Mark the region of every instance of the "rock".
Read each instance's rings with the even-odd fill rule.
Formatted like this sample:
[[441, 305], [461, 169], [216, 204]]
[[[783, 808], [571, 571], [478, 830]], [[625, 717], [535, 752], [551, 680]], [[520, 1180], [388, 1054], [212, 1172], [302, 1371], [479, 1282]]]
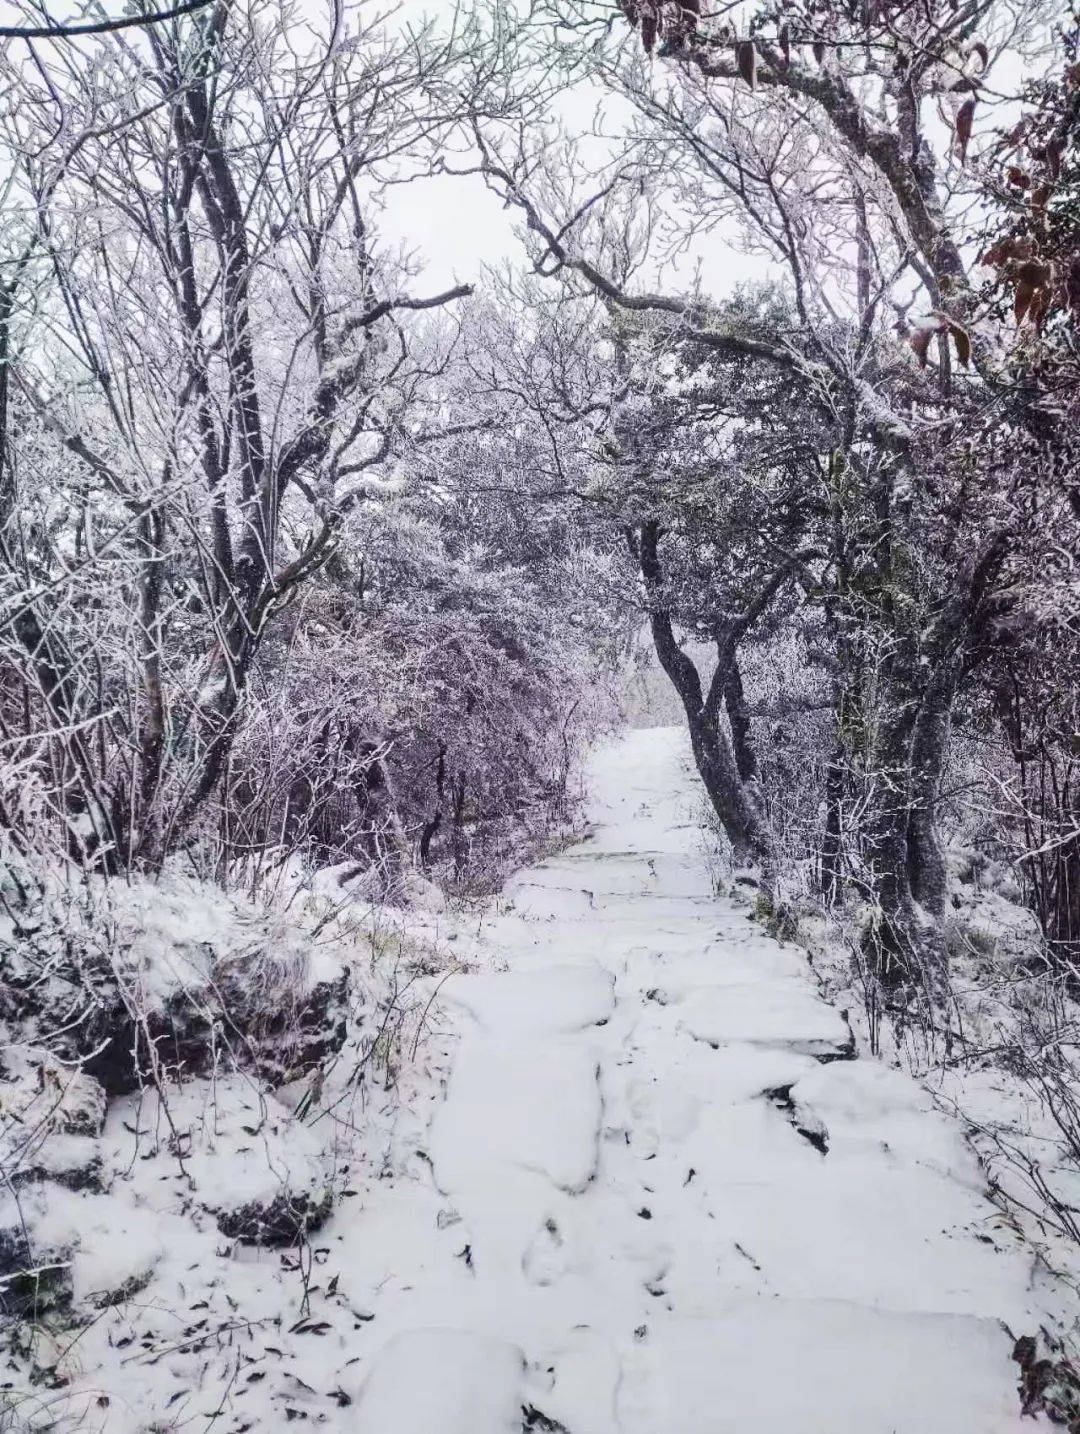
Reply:
[[24, 1153], [17, 1168], [11, 1170], [9, 1177], [12, 1187], [17, 1191], [28, 1185], [44, 1181], [52, 1181], [72, 1191], [88, 1190], [103, 1191], [107, 1183], [104, 1171], [100, 1142], [89, 1137], [59, 1134], [44, 1140], [31, 1152]]
[[1080, 1373], [1066, 1356], [1059, 1341], [1049, 1339], [1044, 1331], [1040, 1336], [1023, 1336], [1016, 1341], [1012, 1357], [1021, 1370], [1019, 1385], [1022, 1416], [1035, 1418], [1044, 1413], [1052, 1424], [1059, 1426], [1067, 1425], [1069, 1434], [1080, 1429]]
[[409, 871], [400, 881], [395, 895], [400, 904], [409, 908], [439, 914], [445, 910], [446, 902], [445, 895], [436, 884], [417, 871]]
[[35, 1188], [41, 1202], [32, 1235], [44, 1248], [65, 1250], [70, 1261], [70, 1288], [73, 1305], [99, 1309], [118, 1304], [147, 1285], [165, 1252], [160, 1217], [150, 1210], [136, 1206], [118, 1194], [70, 1191], [52, 1183]]
[[[63, 1027], [49, 1043], [65, 1068], [78, 1067], [110, 1096], [129, 1093], [162, 1078], [181, 1079], [231, 1065], [254, 1068], [272, 1084], [298, 1077], [322, 1065], [346, 1040], [350, 987], [348, 964], [312, 947], [310, 939], [299, 927], [247, 907], [200, 883], [134, 883], [88, 894], [85, 910], [43, 912], [35, 942], [0, 942], [0, 1011], [30, 1044]], [[101, 1118], [100, 1097], [89, 1098], [83, 1125], [71, 1124], [70, 1133], [93, 1133]], [[81, 1018], [64, 1024], [56, 1012], [79, 1010]]]
[[303, 953], [291, 952], [284, 955], [239, 958], [218, 969], [217, 987], [230, 1019], [245, 1035], [248, 1051], [262, 1077], [273, 1086], [296, 1080], [319, 1067], [340, 1050], [346, 1041], [350, 986], [349, 969], [329, 956], [316, 960]]
[[534, 1434], [534, 1430], [540, 1434], [570, 1434], [565, 1425], [545, 1414], [531, 1404], [522, 1406], [522, 1434]]
[[349, 971], [344, 965], [326, 958], [316, 963], [294, 950], [279, 954], [259, 949], [220, 960], [208, 953], [206, 979], [183, 984], [155, 1005], [149, 1004], [137, 1015], [119, 999], [110, 1011], [102, 1010], [87, 1032], [82, 1044], [97, 1048], [84, 1065], [112, 1095], [125, 1094], [152, 1083], [156, 1076], [178, 1081], [206, 1073], [222, 1062], [235, 1067], [252, 1066], [272, 1085], [296, 1079], [320, 1066], [343, 1046], [347, 1033]]
[[234, 1209], [218, 1211], [218, 1227], [227, 1237], [251, 1244], [270, 1247], [295, 1245], [305, 1236], [323, 1225], [333, 1210], [333, 1197], [329, 1189], [317, 1193], [284, 1191], [267, 1201], [252, 1201]]
[[0, 1127], [0, 1165], [14, 1190], [42, 1180], [53, 1180], [71, 1189], [100, 1188], [103, 1181], [102, 1162], [98, 1139], [104, 1126], [107, 1104], [104, 1088], [91, 1076], [80, 1068], [63, 1066], [48, 1052], [28, 1046], [11, 1046], [5, 1054], [6, 1083], [3, 1091]]
[[211, 1215], [224, 1236], [247, 1243], [274, 1246], [294, 1243], [323, 1224], [333, 1209], [331, 1169], [320, 1138], [271, 1094], [261, 1090], [247, 1075], [225, 1074], [211, 1082], [199, 1079], [168, 1090], [168, 1121], [164, 1118], [157, 1091], [140, 1096], [138, 1116], [119, 1102], [109, 1125], [110, 1160], [120, 1160], [130, 1138], [127, 1128], [137, 1119], [141, 1129], [157, 1139], [157, 1147], [140, 1149], [145, 1159], [160, 1151], [174, 1155], [177, 1138], [183, 1153], [183, 1167], [196, 1203]]
[[59, 1313], [69, 1318], [74, 1307], [102, 1308], [120, 1302], [147, 1284], [164, 1252], [157, 1220], [150, 1211], [134, 1208], [115, 1196], [71, 1191], [49, 1181], [29, 1186], [0, 1206], [0, 1308], [5, 1318], [42, 1323]]
[[69, 1306], [72, 1300], [71, 1245], [38, 1238], [36, 1227], [44, 1207], [44, 1199], [39, 1188], [29, 1194], [7, 1199], [0, 1206], [0, 1313], [4, 1317], [0, 1322], [29, 1320], [40, 1323], [49, 1315]]

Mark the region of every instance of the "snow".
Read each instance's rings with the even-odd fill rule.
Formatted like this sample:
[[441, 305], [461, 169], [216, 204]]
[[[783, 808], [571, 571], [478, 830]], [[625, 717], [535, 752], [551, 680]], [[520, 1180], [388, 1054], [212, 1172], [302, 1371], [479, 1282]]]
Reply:
[[269, 1202], [286, 1190], [293, 1196], [320, 1196], [330, 1177], [318, 1137], [310, 1129], [292, 1120], [284, 1106], [244, 1074], [232, 1073], [217, 1077], [213, 1082], [191, 1081], [171, 1091], [166, 1110], [154, 1090], [113, 1101], [105, 1131], [105, 1147], [113, 1167], [121, 1169], [130, 1156], [130, 1130], [140, 1129], [148, 1143], [174, 1147], [179, 1139], [183, 1155], [183, 1170], [201, 1205], [212, 1211], [233, 1210], [253, 1202]]
[[598, 964], [575, 966], [559, 966], [545, 971], [522, 971], [483, 975], [454, 975], [441, 987], [441, 1000], [463, 1007], [485, 1031], [506, 1036], [528, 1032], [534, 1035], [569, 1033], [599, 1024], [610, 1017], [614, 1003], [614, 976]]
[[[378, 1363], [409, 1329], [441, 1327], [508, 1341], [525, 1352], [527, 1402], [575, 1434], [664, 1434], [684, 1429], [882, 1434], [1020, 1434], [1010, 1334], [1035, 1327], [1045, 1312], [1039, 1278], [991, 1203], [960, 1126], [938, 1113], [929, 1094], [905, 1075], [854, 1054], [845, 1018], [820, 999], [801, 953], [765, 938], [740, 906], [712, 894], [681, 733], [633, 733], [593, 759], [593, 831], [588, 840], [516, 879], [476, 932], [459, 931], [456, 952], [471, 968], [445, 982], [449, 1078], [428, 1142], [434, 1216], [428, 1255], [409, 1250], [407, 1277], [388, 1284], [403, 1238], [393, 1242], [380, 1277], [368, 1258], [364, 1281], [375, 1320], [364, 1330]], [[407, 1240], [423, 1239], [423, 1197], [410, 1204]], [[396, 1190], [385, 1186], [371, 1196], [392, 1229]], [[389, 1393], [384, 1426], [411, 1428]], [[362, 1239], [363, 1223], [341, 1235], [346, 1251]], [[790, 1115], [767, 1095], [789, 1089]], [[826, 1155], [798, 1132], [823, 1132]], [[403, 1373], [400, 1410], [414, 1397]]]
[[993, 1321], [974, 1321], [924, 1314], [887, 1314], [851, 1304], [822, 1301], [795, 1303], [757, 1298], [738, 1302], [715, 1320], [681, 1321], [666, 1329], [628, 1365], [619, 1400], [619, 1434], [654, 1434], [658, 1431], [700, 1430], [715, 1434], [839, 1434], [843, 1431], [917, 1431], [921, 1434], [1009, 1434], [1020, 1429], [1014, 1383], [1007, 1361], [1001, 1358], [1002, 1332]]
[[598, 1055], [593, 1045], [554, 1037], [543, 1040], [479, 1039], [469, 1042], [456, 1062], [446, 1101], [435, 1122], [431, 1149], [438, 1185], [449, 1195], [498, 1179], [504, 1165], [515, 1166], [544, 1175], [556, 1188], [580, 1193], [595, 1173], [601, 1108], [598, 1084]]
[[[845, 1017], [822, 999], [802, 953], [766, 937], [742, 904], [714, 894], [684, 735], [666, 729], [631, 733], [594, 754], [590, 836], [519, 876], [483, 912], [422, 912], [410, 937], [424, 956], [411, 996], [429, 1016], [408, 1059], [359, 1090], [342, 1084], [352, 1057], [328, 1080], [322, 1115], [303, 1124], [239, 1082], [220, 1081], [218, 1122], [200, 1121], [210, 1082], [185, 1085], [172, 1115], [192, 1136], [186, 1177], [166, 1154], [131, 1157], [129, 1127], [153, 1127], [153, 1111], [118, 1101], [109, 1113], [114, 1210], [137, 1247], [133, 1267], [157, 1260], [153, 1282], [130, 1306], [106, 1311], [80, 1339], [82, 1385], [113, 1395], [109, 1430], [133, 1434], [157, 1419], [213, 1418], [216, 1434], [277, 1427], [299, 1415], [348, 1434], [521, 1434], [524, 1409], [574, 1434], [842, 1434], [1024, 1434], [1010, 1347], [1060, 1310], [1061, 1291], [985, 1194], [985, 1179], [959, 1125], [908, 1075], [854, 1051]], [[267, 1193], [275, 1167], [312, 1186], [333, 1163], [340, 1201], [319, 1235], [306, 1286], [294, 1254], [236, 1249], [215, 1230], [209, 1186]], [[137, 1218], [153, 1209], [161, 1248], [148, 1246]], [[214, 1342], [174, 1348], [209, 1319]]]
[[816, 1057], [841, 1056], [850, 1045], [851, 1033], [838, 1012], [822, 1003], [813, 993], [792, 983], [790, 987], [771, 984], [767, 1003], [762, 1000], [760, 984], [723, 987], [703, 987], [691, 992], [687, 1000], [688, 1010], [681, 1023], [694, 1037], [714, 1045], [735, 1041], [764, 1045], [778, 1045]]
[[355, 1434], [463, 1434], [521, 1434], [521, 1400], [519, 1390], [523, 1365], [522, 1353], [506, 1342], [459, 1331], [434, 1329], [413, 1331], [395, 1337], [380, 1353], [362, 1391], [357, 1418], [352, 1427]]
[[164, 1253], [159, 1223], [150, 1211], [133, 1207], [120, 1209], [107, 1197], [89, 1193], [77, 1193], [60, 1188], [51, 1192], [45, 1214], [36, 1226], [37, 1236], [49, 1246], [74, 1249], [71, 1268], [73, 1296], [77, 1303], [109, 1303], [117, 1292], [143, 1286]]

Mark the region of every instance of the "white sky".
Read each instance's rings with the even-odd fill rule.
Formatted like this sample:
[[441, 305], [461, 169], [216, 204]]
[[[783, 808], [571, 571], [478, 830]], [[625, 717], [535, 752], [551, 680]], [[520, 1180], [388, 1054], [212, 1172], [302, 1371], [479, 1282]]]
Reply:
[[[386, 212], [379, 227], [384, 242], [402, 244], [423, 267], [423, 277], [416, 282], [426, 290], [439, 290], [457, 282], [477, 282], [483, 264], [526, 263], [524, 247], [514, 232], [520, 221], [516, 211], [507, 209], [478, 177], [444, 177], [401, 185], [391, 191]], [[714, 231], [697, 254], [681, 262], [678, 269], [660, 281], [662, 287], [675, 290], [681, 277], [688, 283], [698, 262], [706, 289], [722, 296], [738, 283], [762, 277], [767, 271], [763, 260], [739, 252]], [[49, 17], [58, 21], [121, 16], [127, 9], [126, 0], [47, 0]], [[558, 108], [571, 126], [587, 130], [593, 118], [598, 92], [567, 96]], [[455, 0], [399, 0], [402, 18], [418, 19], [423, 15], [451, 15]], [[40, 23], [40, 18], [21, 0], [0, 0], [0, 24]], [[328, 9], [328, 0], [299, 0], [309, 13]], [[157, 0], [164, 9], [171, 0]], [[19, 40], [0, 43], [21, 46]], [[89, 43], [84, 53], [93, 53]]]

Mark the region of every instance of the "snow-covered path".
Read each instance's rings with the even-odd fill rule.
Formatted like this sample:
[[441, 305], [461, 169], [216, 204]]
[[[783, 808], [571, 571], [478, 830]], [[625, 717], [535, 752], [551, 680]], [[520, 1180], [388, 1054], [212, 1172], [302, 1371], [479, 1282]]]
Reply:
[[1010, 1336], [1034, 1330], [1039, 1314], [1028, 1261], [983, 1195], [984, 1181], [958, 1130], [908, 1078], [870, 1059], [856, 1059], [844, 1017], [818, 999], [802, 952], [766, 938], [741, 907], [713, 895], [681, 733], [659, 730], [632, 733], [593, 758], [593, 836], [517, 878], [469, 955], [478, 968], [442, 987], [456, 1033], [446, 1094], [416, 1155], [425, 1178], [387, 1180], [341, 1234], [342, 1278], [373, 1314], [356, 1336], [363, 1378], [348, 1426], [356, 1434], [519, 1434], [523, 1427], [586, 1434], [1004, 1434], [1032, 1427], [1019, 1419]]

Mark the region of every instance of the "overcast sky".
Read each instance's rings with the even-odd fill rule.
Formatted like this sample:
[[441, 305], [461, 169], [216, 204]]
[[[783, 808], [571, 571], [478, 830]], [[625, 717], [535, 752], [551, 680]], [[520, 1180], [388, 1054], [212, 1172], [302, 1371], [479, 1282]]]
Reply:
[[[515, 231], [519, 223], [517, 212], [505, 208], [479, 177], [441, 177], [400, 186], [391, 192], [389, 206], [380, 227], [385, 242], [403, 244], [424, 267], [423, 288], [435, 291], [458, 281], [476, 282], [484, 264], [526, 263], [525, 249]], [[680, 278], [688, 281], [699, 262], [706, 289], [721, 296], [739, 282], [764, 276], [766, 270], [762, 259], [744, 255], [714, 232], [698, 253], [681, 262], [678, 272], [665, 277], [664, 288], [676, 286]], [[59, 22], [125, 14], [127, 0], [47, 0], [49, 17]], [[559, 109], [570, 128], [589, 129], [599, 93], [593, 91], [566, 96]], [[418, 20], [423, 14], [451, 16], [455, 0], [401, 0], [401, 15]], [[40, 16], [19, 0], [0, 0], [0, 24], [40, 23]], [[300, 0], [309, 14], [328, 7], [328, 0]], [[163, 9], [176, 0], [158, 0]], [[23, 42], [2, 41], [20, 46]]]

